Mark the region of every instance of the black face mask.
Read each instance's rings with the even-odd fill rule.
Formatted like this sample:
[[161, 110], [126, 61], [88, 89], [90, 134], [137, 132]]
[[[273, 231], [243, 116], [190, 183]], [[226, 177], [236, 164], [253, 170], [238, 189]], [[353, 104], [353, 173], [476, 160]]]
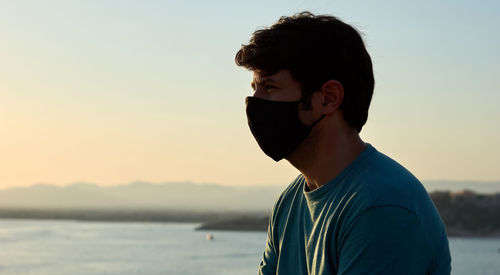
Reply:
[[298, 110], [299, 105], [302, 100], [294, 102], [271, 101], [255, 97], [246, 97], [246, 110], [248, 122], [251, 131], [264, 153], [276, 161], [283, 159], [296, 150], [309, 134], [313, 126], [321, 120], [324, 116], [315, 121], [312, 125], [304, 125], [299, 118]]

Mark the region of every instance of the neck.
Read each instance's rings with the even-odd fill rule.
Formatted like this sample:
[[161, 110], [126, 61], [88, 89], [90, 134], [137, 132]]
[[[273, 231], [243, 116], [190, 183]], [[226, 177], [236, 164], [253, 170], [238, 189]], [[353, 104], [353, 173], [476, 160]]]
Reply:
[[333, 131], [329, 133], [318, 134], [313, 131], [304, 143], [288, 159], [290, 163], [298, 169], [304, 176], [307, 182], [307, 188], [311, 191], [325, 184], [337, 176], [364, 150], [366, 146], [359, 136], [358, 131], [346, 131], [341, 134], [337, 131]]

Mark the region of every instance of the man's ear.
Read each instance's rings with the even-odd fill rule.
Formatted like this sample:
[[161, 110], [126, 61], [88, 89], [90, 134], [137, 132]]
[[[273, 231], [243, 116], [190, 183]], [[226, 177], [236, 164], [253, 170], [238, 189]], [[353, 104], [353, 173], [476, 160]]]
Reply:
[[321, 88], [321, 92], [323, 96], [322, 108], [324, 114], [329, 114], [333, 112], [339, 108], [343, 100], [344, 94], [344, 90], [343, 86], [339, 81], [335, 80], [328, 80], [323, 84]]

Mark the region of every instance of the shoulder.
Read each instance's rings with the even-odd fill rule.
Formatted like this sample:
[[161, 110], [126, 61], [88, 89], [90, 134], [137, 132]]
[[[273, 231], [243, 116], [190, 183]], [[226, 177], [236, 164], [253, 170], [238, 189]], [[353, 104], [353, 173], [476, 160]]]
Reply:
[[294, 205], [302, 201], [303, 193], [303, 185], [305, 180], [303, 176], [299, 174], [291, 183], [288, 187], [284, 189], [276, 200], [271, 211], [270, 216], [270, 224], [272, 227], [281, 228], [281, 224], [288, 218], [290, 212]]
[[387, 205], [392, 205], [402, 207], [414, 212], [418, 214], [418, 204], [424, 203], [427, 204], [431, 202], [427, 192], [421, 183], [411, 172], [396, 161], [384, 154], [374, 149], [374, 151], [362, 164], [358, 171], [352, 177], [356, 183], [353, 187], [358, 192], [358, 196], [362, 198], [366, 204], [366, 208]]
[[381, 211], [389, 211], [397, 213], [389, 217], [398, 217], [398, 213], [414, 218], [432, 229], [441, 231], [442, 223], [435, 207], [430, 197], [424, 187], [416, 177], [401, 165], [392, 159], [381, 153], [375, 150], [357, 168], [346, 180], [343, 191], [354, 195], [349, 205], [344, 211], [343, 228], [352, 224], [359, 218], [368, 219], [372, 213], [378, 213]]
[[302, 196], [302, 190], [304, 182], [304, 178], [302, 175], [298, 175], [281, 193], [278, 197], [274, 203], [273, 208], [271, 212], [270, 218], [272, 223], [278, 216], [289, 209], [294, 201], [295, 201], [297, 196]]
[[298, 175], [281, 193], [275, 202], [274, 206], [273, 207], [273, 211], [286, 206], [287, 205], [291, 203], [296, 196], [301, 196], [302, 194], [302, 190], [304, 182], [304, 178], [302, 175]]
[[294, 203], [301, 199], [302, 192], [302, 188], [304, 179], [302, 175], [298, 175], [295, 180], [291, 182], [288, 187], [284, 189], [276, 200], [270, 213], [269, 220], [268, 234], [273, 243], [279, 243], [279, 234], [283, 229], [285, 223], [288, 218], [288, 214]]
[[[398, 241], [401, 245], [405, 244], [404, 239], [409, 237], [420, 240], [420, 244], [426, 244], [420, 249], [428, 251], [428, 254], [433, 255], [435, 260], [439, 258], [446, 258], [445, 252], [449, 250], [444, 225], [429, 195], [419, 180], [407, 169], [391, 158], [375, 150], [366, 160], [358, 170], [350, 176], [350, 181], [346, 186], [352, 185], [351, 192], [356, 194], [351, 203], [351, 207], [346, 210], [347, 218], [343, 226], [344, 236], [348, 236], [353, 230], [358, 231], [355, 235], [362, 239], [380, 234], [371, 234], [378, 230], [391, 241]], [[358, 237], [350, 237], [354, 240]]]

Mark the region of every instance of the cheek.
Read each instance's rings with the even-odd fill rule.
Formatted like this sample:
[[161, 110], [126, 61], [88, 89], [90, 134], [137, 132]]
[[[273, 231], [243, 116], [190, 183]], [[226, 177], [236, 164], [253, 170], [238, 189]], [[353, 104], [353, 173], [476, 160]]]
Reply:
[[255, 91], [253, 95], [253, 97], [260, 98], [268, 100], [273, 100], [273, 99], [270, 94], [265, 92], [259, 91]]

